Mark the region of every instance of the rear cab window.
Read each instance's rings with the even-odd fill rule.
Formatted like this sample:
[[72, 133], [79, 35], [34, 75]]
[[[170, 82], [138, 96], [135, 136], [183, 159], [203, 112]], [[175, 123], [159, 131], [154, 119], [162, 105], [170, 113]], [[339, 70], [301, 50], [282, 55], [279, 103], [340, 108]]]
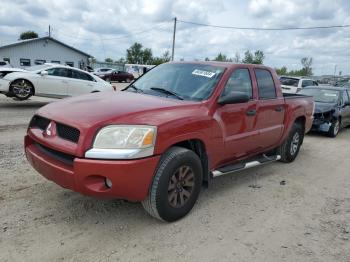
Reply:
[[281, 85], [284, 85], [297, 87], [299, 83], [299, 79], [290, 77], [281, 77], [280, 80]]
[[271, 74], [268, 70], [264, 69], [255, 69], [256, 80], [257, 82], [259, 97], [259, 99], [265, 100], [266, 99], [275, 99], [277, 96], [276, 92], [276, 88]]

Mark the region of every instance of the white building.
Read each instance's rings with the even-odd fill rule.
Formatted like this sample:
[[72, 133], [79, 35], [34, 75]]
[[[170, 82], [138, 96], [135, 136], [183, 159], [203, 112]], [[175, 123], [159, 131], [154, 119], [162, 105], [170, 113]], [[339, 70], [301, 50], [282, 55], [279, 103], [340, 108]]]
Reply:
[[55, 63], [64, 64], [79, 68], [84, 68], [89, 64], [89, 60], [92, 56], [53, 38], [48, 36], [39, 38], [25, 40], [2, 46], [0, 46], [0, 60], [8, 61], [12, 66], [16, 67], [25, 68], [29, 66], [46, 63]]

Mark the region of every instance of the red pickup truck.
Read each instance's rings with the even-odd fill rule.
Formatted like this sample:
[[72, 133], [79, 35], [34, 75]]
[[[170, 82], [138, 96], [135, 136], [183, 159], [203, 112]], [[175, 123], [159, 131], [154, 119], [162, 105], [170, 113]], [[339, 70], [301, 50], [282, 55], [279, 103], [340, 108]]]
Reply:
[[303, 142], [304, 134], [311, 129], [314, 103], [312, 97], [300, 95], [283, 95], [275, 71], [265, 66], [211, 62], [174, 62], [161, 65], [153, 69], [120, 92], [98, 93], [67, 99], [49, 104], [39, 109], [30, 122], [25, 140], [25, 150], [27, 158], [33, 167], [44, 176], [61, 186], [86, 195], [104, 198], [116, 198], [142, 202], [143, 206], [150, 215], [165, 221], [174, 221], [183, 217], [192, 209], [198, 197], [202, 184], [209, 184], [215, 177], [278, 160], [289, 163], [295, 159]]

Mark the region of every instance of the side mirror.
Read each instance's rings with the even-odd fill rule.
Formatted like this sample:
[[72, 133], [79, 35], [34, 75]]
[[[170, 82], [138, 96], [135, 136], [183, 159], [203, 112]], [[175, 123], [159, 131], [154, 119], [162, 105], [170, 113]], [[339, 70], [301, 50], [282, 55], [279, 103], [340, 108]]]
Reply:
[[232, 92], [229, 94], [223, 97], [220, 97], [218, 101], [218, 104], [223, 105], [228, 104], [245, 103], [249, 101], [250, 99], [250, 98], [246, 93], [235, 91], [237, 92]]
[[46, 70], [44, 70], [40, 72], [41, 76], [45, 76], [49, 74], [48, 73]]

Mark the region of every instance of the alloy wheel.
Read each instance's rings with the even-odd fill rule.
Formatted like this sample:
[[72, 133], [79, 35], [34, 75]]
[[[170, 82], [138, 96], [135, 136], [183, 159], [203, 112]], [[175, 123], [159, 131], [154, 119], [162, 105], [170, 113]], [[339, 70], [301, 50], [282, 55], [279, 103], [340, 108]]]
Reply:
[[293, 137], [291, 143], [290, 152], [292, 156], [293, 154], [293, 157], [296, 153], [298, 149], [300, 140], [300, 136], [298, 132], [296, 132]]
[[187, 166], [180, 166], [174, 173], [171, 177], [169, 182], [168, 189], [168, 201], [171, 206], [175, 208], [180, 208], [184, 206], [190, 198], [192, 194], [194, 188], [195, 182], [195, 176], [193, 171], [191, 167]]

